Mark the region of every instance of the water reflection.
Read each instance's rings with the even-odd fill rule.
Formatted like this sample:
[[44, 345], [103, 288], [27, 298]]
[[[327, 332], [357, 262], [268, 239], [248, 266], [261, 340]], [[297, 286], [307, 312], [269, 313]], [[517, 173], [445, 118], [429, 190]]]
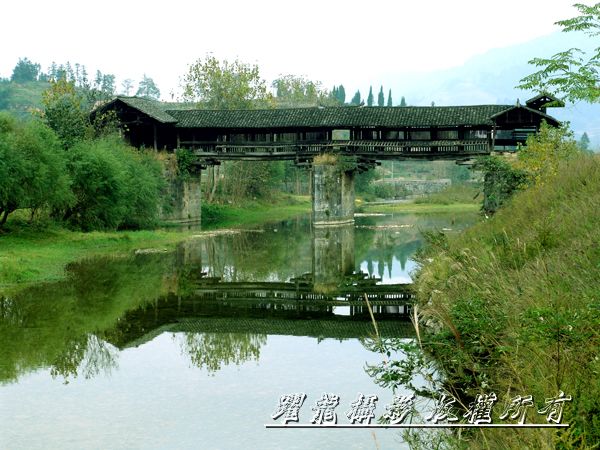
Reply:
[[[162, 448], [154, 445], [152, 430], [163, 430], [166, 422], [173, 437], [163, 448], [198, 448], [197, 435], [179, 427], [193, 427], [191, 422], [171, 420], [172, 416], [193, 418], [202, 426], [203, 438], [211, 448], [241, 448], [239, 439], [223, 437], [222, 425], [242, 403], [234, 422], [247, 434], [247, 448], [290, 448], [289, 437], [259, 432], [281, 393], [304, 389], [312, 400], [328, 389], [349, 400], [355, 398], [357, 389], [376, 392], [373, 381], [364, 371], [365, 360], [375, 367], [382, 359], [373, 346], [374, 328], [363, 295], [368, 295], [381, 339], [412, 338], [414, 329], [406, 318], [410, 293], [397, 281], [410, 281], [411, 256], [421, 243], [420, 230], [453, 226], [449, 218], [406, 216], [359, 219], [356, 227], [312, 230], [308, 220], [292, 220], [258, 230], [191, 239], [170, 253], [141, 253], [127, 257], [94, 259], [69, 267], [70, 278], [63, 282], [30, 287], [12, 296], [0, 296], [0, 384], [0, 448], [67, 448], [64, 437], [72, 430], [73, 448], [89, 446], [75, 426], [83, 415], [89, 427], [99, 424], [93, 435], [102, 448]], [[347, 434], [316, 435], [312, 432], [301, 436], [306, 448], [320, 448], [328, 441], [332, 448], [360, 448], [373, 443], [370, 433], [362, 442]], [[121, 402], [123, 414], [118, 425], [105, 418], [115, 413], [111, 402]], [[63, 392], [47, 382], [48, 375], [70, 384]], [[55, 439], [36, 443], [21, 437], [38, 435]], [[49, 405], [54, 413], [37, 415]], [[146, 425], [137, 433], [133, 431], [141, 422]], [[71, 410], [80, 411], [72, 417], [65, 412]], [[31, 390], [45, 395], [30, 395]]]
[[[165, 331], [182, 331], [190, 335], [184, 346], [194, 365], [213, 368], [250, 359], [257, 359], [266, 334], [280, 334], [342, 339], [368, 336], [372, 328], [363, 297], [368, 293], [382, 334], [389, 336], [409, 335], [410, 325], [397, 319], [406, 315], [408, 293], [399, 286], [385, 284], [407, 280], [410, 257], [421, 243], [420, 229], [448, 225], [448, 218], [404, 216], [400, 222], [392, 217], [359, 219], [356, 227], [311, 230], [309, 220], [292, 220], [261, 230], [189, 240], [180, 245], [174, 253], [140, 254], [125, 258], [100, 258], [69, 267], [71, 275], [68, 281], [31, 287], [12, 297], [0, 297], [0, 381], [15, 381], [23, 374], [40, 367], [49, 367], [53, 375], [71, 378], [81, 375], [88, 377], [118, 367], [118, 350], [137, 345]], [[221, 347], [216, 346], [217, 338], [209, 333], [230, 333], [229, 337], [222, 336]]]

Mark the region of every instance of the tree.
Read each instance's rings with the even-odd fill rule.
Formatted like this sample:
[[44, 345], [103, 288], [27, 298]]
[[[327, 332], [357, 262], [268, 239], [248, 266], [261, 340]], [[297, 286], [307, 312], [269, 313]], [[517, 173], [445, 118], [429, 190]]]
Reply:
[[138, 89], [135, 96], [140, 96], [146, 98], [157, 100], [161, 99], [160, 98], [160, 91], [151, 77], [147, 77], [144, 73], [143, 78], [138, 85]]
[[[529, 89], [544, 93], [551, 93], [558, 97], [574, 102], [582, 100], [591, 103], [600, 102], [600, 47], [597, 47], [591, 56], [586, 55], [581, 49], [573, 48], [557, 53], [549, 58], [534, 58], [528, 62], [534, 66], [541, 69], [521, 79], [517, 88], [524, 89]], [[600, 37], [600, 2], [590, 6], [578, 3], [573, 6], [579, 11], [580, 15], [573, 18], [556, 22], [556, 24], [563, 28], [562, 32], [581, 31], [592, 38]]]
[[21, 83], [35, 81], [37, 80], [40, 72], [40, 64], [31, 62], [28, 58], [20, 58], [13, 70], [11, 81], [18, 83]]
[[276, 91], [276, 98], [278, 102], [284, 106], [315, 106], [324, 102], [327, 98], [337, 101], [333, 94], [330, 96], [321, 86], [321, 82], [314, 82], [302, 76], [289, 75], [281, 76], [273, 81], [272, 86]]
[[360, 106], [362, 102], [361, 97], [360, 91], [358, 90], [357, 90], [352, 99], [351, 102], [352, 105]]
[[61, 208], [71, 203], [73, 198], [69, 188], [69, 179], [66, 174], [65, 163], [65, 155], [55, 134], [46, 126], [38, 120], [31, 120], [21, 124], [7, 114], [3, 113], [0, 116], [0, 228], [4, 225], [10, 213], [20, 208], [30, 208], [32, 219], [36, 211], [42, 208]]
[[157, 219], [160, 194], [163, 185], [160, 166], [150, 153], [143, 153], [125, 145], [121, 139], [114, 135], [99, 139], [80, 141], [68, 153], [68, 167], [72, 182], [72, 188], [76, 201], [64, 211], [64, 219], [73, 225], [85, 230], [102, 229], [135, 228], [152, 225]]
[[406, 101], [404, 96], [402, 96], [400, 104], [401, 107], [406, 107], [407, 105]]
[[373, 106], [374, 102], [374, 96], [372, 90], [372, 86], [370, 86], [370, 88], [367, 100], [367, 106]]
[[546, 122], [542, 122], [539, 133], [529, 136], [524, 147], [519, 150], [516, 167], [525, 171], [531, 184], [542, 184], [546, 182], [556, 175], [561, 161], [567, 160], [581, 153], [581, 151], [573, 137], [573, 133], [565, 126], [557, 128], [549, 126]]
[[378, 96], [378, 105], [379, 107], [383, 107], [385, 104], [385, 97], [383, 91], [383, 86], [381, 86], [380, 89]]
[[585, 151], [589, 150], [589, 149], [590, 140], [587, 134], [587, 132], [584, 132], [581, 137], [578, 143], [578, 145], [581, 149]]
[[128, 78], [129, 79], [125, 79], [121, 84], [122, 92], [124, 95], [129, 96], [133, 87], [133, 80]]
[[75, 87], [74, 82], [70, 81], [60, 77], [57, 81], [50, 80], [50, 86], [42, 95], [42, 102], [44, 109], [42, 113], [42, 118], [49, 127], [54, 130], [65, 148], [70, 148], [78, 141], [82, 139], [86, 136], [87, 128], [89, 124], [88, 113], [83, 106], [84, 100]]
[[392, 92], [390, 88], [388, 95], [387, 102], [387, 106], [389, 107], [393, 106], [392, 97]]
[[338, 97], [337, 97], [340, 104], [345, 104], [346, 99], [346, 95], [344, 86], [343, 85], [339, 85], [338, 90]]
[[212, 109], [250, 109], [269, 106], [273, 102], [267, 89], [266, 82], [261, 78], [258, 66], [244, 63], [236, 59], [232, 64], [226, 60], [222, 61], [210, 55], [203, 59], [199, 59], [188, 67], [188, 71], [183, 78], [183, 96], [185, 100], [197, 102], [200, 106]]

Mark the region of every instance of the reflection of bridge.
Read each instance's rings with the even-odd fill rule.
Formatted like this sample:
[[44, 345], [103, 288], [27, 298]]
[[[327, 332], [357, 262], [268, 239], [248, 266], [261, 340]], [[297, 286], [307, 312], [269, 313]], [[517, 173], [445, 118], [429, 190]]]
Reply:
[[310, 281], [312, 274], [307, 276], [287, 282], [223, 282], [219, 279], [209, 278], [197, 280], [194, 295], [197, 299], [216, 301], [243, 301], [298, 302], [309, 301], [311, 305], [324, 304], [328, 305], [335, 304], [340, 305], [365, 307], [365, 294], [372, 306], [401, 305], [401, 314], [408, 314], [410, 304], [414, 297], [408, 284], [394, 284], [384, 285], [376, 284], [377, 279], [369, 278], [350, 278], [349, 284], [334, 288], [328, 292], [318, 292]]
[[412, 298], [408, 285], [376, 285], [374, 279], [369, 279], [360, 286], [354, 284], [330, 293], [314, 293], [305, 278], [285, 283], [251, 282], [231, 283], [212, 278], [201, 279], [195, 282], [188, 296], [172, 295], [133, 311], [129, 311], [110, 334], [109, 341], [120, 347], [139, 345], [164, 332], [274, 334], [304, 336], [323, 338], [352, 338], [373, 336], [374, 330], [364, 295], [368, 297], [381, 337], [413, 337], [412, 325], [407, 319]]
[[[312, 167], [313, 183], [313, 216], [316, 225], [335, 224], [353, 221], [354, 199], [353, 172], [368, 169], [383, 159], [447, 159], [462, 160], [496, 150], [513, 150], [539, 129], [542, 120], [556, 126], [559, 122], [546, 114], [546, 106], [557, 99], [541, 95], [527, 101], [526, 105], [489, 105], [434, 107], [346, 107], [252, 110], [236, 111], [191, 109], [190, 105], [158, 102], [134, 97], [119, 97], [96, 109], [92, 114], [111, 110], [115, 112], [131, 145], [170, 150], [185, 148], [197, 155], [198, 168], [225, 160], [289, 160]], [[318, 161], [316, 157], [326, 153], [338, 156]]]

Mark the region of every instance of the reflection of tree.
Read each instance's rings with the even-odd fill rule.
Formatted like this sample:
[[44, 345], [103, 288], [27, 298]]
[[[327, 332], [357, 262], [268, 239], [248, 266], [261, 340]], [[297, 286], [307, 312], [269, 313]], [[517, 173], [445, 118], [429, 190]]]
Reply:
[[97, 375], [101, 372], [108, 374], [117, 367], [118, 350], [114, 347], [109, 345], [105, 342], [94, 335], [90, 335], [73, 340], [66, 348], [66, 351], [59, 355], [52, 365], [51, 370], [52, 377], [62, 376], [67, 380], [71, 375], [74, 379], [79, 375], [83, 375], [87, 380]]
[[0, 382], [12, 381], [31, 370], [42, 367], [51, 368], [52, 374], [67, 377], [82, 375], [91, 377], [103, 370], [114, 366], [114, 352], [99, 338], [104, 338], [126, 311], [138, 308], [157, 298], [167, 290], [164, 274], [170, 274], [173, 270], [173, 254], [157, 254], [153, 255], [140, 255], [129, 258], [102, 258], [86, 261], [69, 267], [71, 275], [68, 280], [50, 284], [43, 284], [27, 287], [10, 297], [0, 296]]
[[182, 350], [190, 356], [192, 364], [200, 368], [205, 368], [209, 373], [213, 373], [221, 369], [222, 365], [228, 365], [232, 364], [239, 365], [247, 361], [253, 360], [258, 361], [260, 353], [260, 347], [266, 343], [267, 339], [266, 335], [254, 334], [230, 333], [186, 333], [184, 342], [182, 342]]
[[245, 281], [286, 280], [309, 271], [311, 267], [311, 237], [307, 221], [290, 220], [274, 225], [278, 232], [253, 232], [219, 236], [208, 239], [196, 240], [194, 244], [202, 247], [202, 259], [203, 269], [211, 276], [222, 278], [226, 281]]

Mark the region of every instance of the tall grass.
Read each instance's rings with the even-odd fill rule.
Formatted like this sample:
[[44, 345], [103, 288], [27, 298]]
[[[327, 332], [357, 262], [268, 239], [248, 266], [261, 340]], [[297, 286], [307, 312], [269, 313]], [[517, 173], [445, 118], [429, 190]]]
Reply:
[[544, 399], [556, 396], [561, 389], [574, 400], [565, 407], [563, 422], [572, 424], [564, 431], [538, 430], [483, 430], [468, 436], [470, 448], [591, 448], [600, 442], [600, 163], [599, 157], [582, 156], [560, 166], [558, 174], [549, 182], [518, 194], [490, 220], [480, 223], [463, 234], [449, 238], [437, 235], [422, 258], [423, 266], [416, 278], [415, 286], [421, 311], [429, 326], [422, 343], [439, 361], [450, 381], [463, 389], [463, 395], [468, 399], [479, 393], [494, 391], [498, 396], [498, 403], [494, 410], [495, 423], [510, 399], [518, 395], [534, 395], [535, 407], [528, 409], [527, 422], [545, 422], [545, 416], [536, 412], [544, 406]]
[[453, 184], [439, 192], [431, 193], [415, 199], [414, 203], [419, 204], [438, 204], [447, 205], [460, 203], [461, 204], [469, 204], [480, 203], [482, 199], [481, 191], [480, 187], [466, 184]]

